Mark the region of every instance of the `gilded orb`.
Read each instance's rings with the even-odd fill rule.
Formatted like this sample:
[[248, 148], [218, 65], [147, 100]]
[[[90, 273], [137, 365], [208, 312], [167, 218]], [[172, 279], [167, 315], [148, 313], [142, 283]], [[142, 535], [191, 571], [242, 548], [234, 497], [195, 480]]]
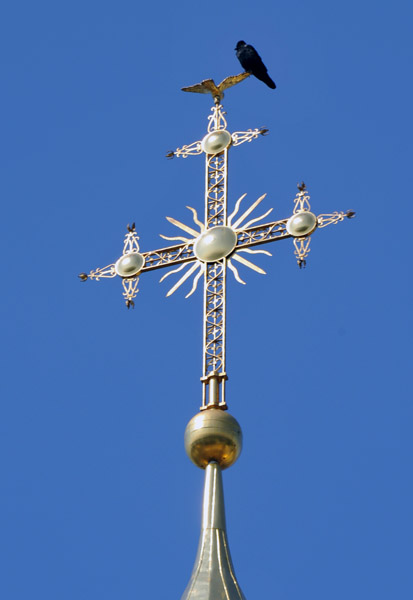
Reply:
[[212, 461], [216, 461], [223, 470], [235, 463], [241, 452], [242, 446], [242, 434], [240, 426], [236, 419], [227, 412], [217, 407], [212, 407], [200, 412], [191, 419], [186, 427], [184, 441], [187, 454], [194, 464], [203, 469]]

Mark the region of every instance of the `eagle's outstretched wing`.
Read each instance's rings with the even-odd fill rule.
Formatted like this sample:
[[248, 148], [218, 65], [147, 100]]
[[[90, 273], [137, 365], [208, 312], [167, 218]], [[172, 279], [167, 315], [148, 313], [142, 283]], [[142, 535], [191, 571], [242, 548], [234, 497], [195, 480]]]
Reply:
[[207, 79], [199, 83], [192, 86], [181, 88], [182, 91], [188, 92], [201, 93], [205, 94], [206, 93], [210, 93], [214, 96], [219, 96], [219, 90], [212, 79]]
[[218, 86], [218, 88], [220, 92], [225, 90], [239, 83], [245, 79], [246, 78], [250, 76], [250, 72], [244, 72], [240, 74], [233, 76], [229, 76], [222, 81]]

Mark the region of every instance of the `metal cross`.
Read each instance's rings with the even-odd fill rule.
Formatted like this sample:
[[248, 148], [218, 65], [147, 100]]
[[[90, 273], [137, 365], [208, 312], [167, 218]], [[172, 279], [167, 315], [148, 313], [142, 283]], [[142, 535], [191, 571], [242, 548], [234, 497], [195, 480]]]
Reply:
[[309, 253], [311, 236], [316, 230], [354, 216], [352, 211], [316, 215], [311, 212], [310, 198], [304, 183], [299, 184], [291, 217], [269, 223], [259, 224], [273, 209], [245, 222], [249, 216], [264, 198], [265, 194], [239, 215], [240, 205], [246, 194], [239, 198], [232, 213], [227, 215], [227, 181], [229, 149], [251, 141], [269, 132], [263, 128], [229, 134], [220, 98], [216, 99], [209, 118], [207, 133], [203, 139], [168, 153], [168, 158], [205, 154], [206, 166], [205, 213], [204, 222], [200, 221], [194, 208], [189, 207], [197, 230], [170, 217], [166, 219], [190, 236], [160, 237], [181, 243], [156, 250], [140, 253], [135, 224], [128, 225], [122, 255], [115, 263], [80, 275], [81, 280], [121, 277], [124, 290], [123, 294], [128, 308], [133, 307], [137, 293], [139, 276], [145, 272], [172, 266], [177, 267], [162, 277], [160, 282], [172, 274], [183, 271], [182, 275], [166, 295], [171, 296], [189, 277], [193, 276], [193, 285], [186, 298], [196, 290], [199, 279], [204, 275], [204, 330], [203, 335], [202, 410], [212, 406], [227, 408], [225, 400], [225, 382], [227, 378], [225, 367], [226, 315], [226, 285], [227, 267], [232, 271], [237, 281], [244, 284], [234, 263], [239, 263], [261, 274], [266, 272], [245, 258], [244, 253], [272, 255], [267, 250], [253, 250], [252, 247], [292, 237], [299, 268], [304, 267]]

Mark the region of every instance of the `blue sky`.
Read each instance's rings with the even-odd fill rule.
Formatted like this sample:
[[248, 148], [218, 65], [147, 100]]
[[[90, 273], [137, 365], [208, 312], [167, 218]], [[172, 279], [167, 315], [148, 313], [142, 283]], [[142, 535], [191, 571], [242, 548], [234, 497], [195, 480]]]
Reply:
[[246, 598], [318, 599], [411, 599], [412, 520], [411, 347], [412, 321], [411, 247], [412, 83], [411, 5], [407, 2], [287, 2], [155, 3], [142, 6], [135, 2], [40, 2], [11, 2], [0, 11], [2, 106], [0, 184], [2, 204], [1, 237], [3, 245], [1, 475], [1, 596], [6, 600], [91, 600], [180, 597], [190, 576], [198, 544], [203, 475], [185, 456], [182, 432], [201, 402], [202, 292], [184, 300], [189, 287], [165, 299], [169, 281], [158, 285], [159, 272], [142, 275], [135, 311], [125, 310], [120, 280], [80, 283], [76, 274], [113, 262], [121, 253], [126, 224], [135, 220], [142, 251], [164, 246], [158, 234], [175, 235], [165, 215], [190, 223], [186, 204], [203, 211], [204, 162], [202, 157], [166, 161], [165, 152], [203, 137], [211, 104], [209, 97], [181, 93], [180, 88], [211, 76], [217, 81], [241, 71], [233, 49], [240, 38], [256, 46], [278, 87], [274, 92], [253, 77], [227, 92], [224, 101], [230, 131], [267, 126], [271, 135], [230, 151], [229, 207], [245, 192], [249, 203], [267, 192], [263, 208], [274, 207], [274, 219], [290, 216], [297, 181], [306, 181], [315, 214], [354, 209], [358, 218], [315, 232], [306, 270], [297, 269], [290, 239], [272, 245], [273, 257], [257, 257], [267, 276], [244, 269], [245, 287], [228, 278], [228, 404], [244, 431], [244, 450], [236, 465], [224, 473], [229, 541], [236, 572]]

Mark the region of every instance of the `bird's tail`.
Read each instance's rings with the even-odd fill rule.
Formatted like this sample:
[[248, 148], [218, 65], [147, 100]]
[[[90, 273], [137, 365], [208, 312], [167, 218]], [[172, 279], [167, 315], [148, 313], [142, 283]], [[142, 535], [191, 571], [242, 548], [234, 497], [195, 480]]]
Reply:
[[276, 88], [276, 84], [274, 82], [269, 76], [267, 73], [264, 79], [263, 77], [263, 82], [267, 84], [271, 89], [275, 89]]
[[263, 82], [269, 87], [272, 89], [276, 89], [276, 85], [274, 82], [270, 77], [267, 72], [262, 72], [262, 71], [258, 73], [254, 73], [254, 74], [257, 78], [258, 79]]

